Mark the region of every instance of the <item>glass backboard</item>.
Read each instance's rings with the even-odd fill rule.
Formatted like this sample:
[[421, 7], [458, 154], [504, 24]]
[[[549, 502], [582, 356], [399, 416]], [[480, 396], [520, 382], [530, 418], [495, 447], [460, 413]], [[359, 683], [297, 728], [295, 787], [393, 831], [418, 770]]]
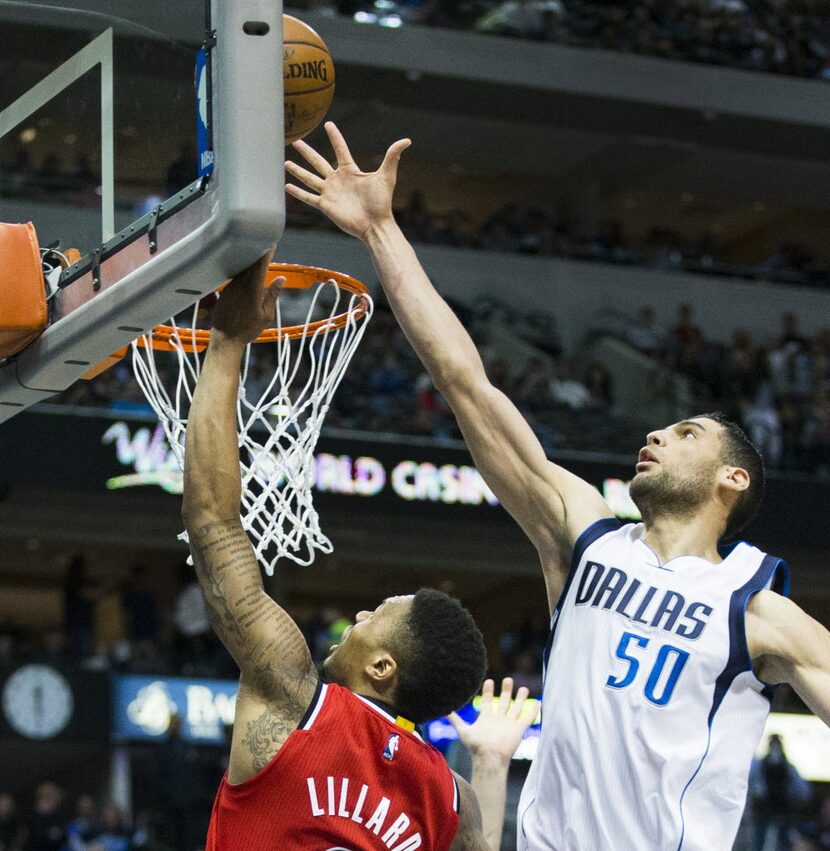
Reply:
[[197, 178], [197, 107], [194, 67], [207, 25], [203, 3], [190, 4], [190, 15], [181, 13], [189, 4], [157, 4], [159, 13], [141, 20], [145, 4], [130, 4], [136, 19], [77, 9], [60, 10], [37, 3], [0, 3], [0, 23], [4, 48], [0, 61], [0, 114], [0, 221], [32, 220], [43, 245], [59, 239], [63, 246], [74, 246], [86, 253]]
[[92, 365], [187, 306], [257, 259], [279, 240], [284, 222], [282, 72], [282, 2], [259, 0], [117, 3], [112, 0], [81, 0], [72, 6], [0, 0], [0, 34], [4, 48], [0, 61], [0, 222], [34, 222], [40, 246], [76, 247], [84, 256], [61, 275], [60, 288], [50, 302], [50, 327], [21, 353], [0, 363], [0, 421], [68, 387]]

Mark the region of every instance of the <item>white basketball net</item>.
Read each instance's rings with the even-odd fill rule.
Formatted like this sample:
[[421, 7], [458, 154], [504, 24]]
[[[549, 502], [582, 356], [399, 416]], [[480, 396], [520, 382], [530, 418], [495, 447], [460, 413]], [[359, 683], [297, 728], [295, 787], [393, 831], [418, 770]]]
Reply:
[[[279, 559], [284, 557], [304, 566], [312, 563], [317, 551], [330, 554], [333, 545], [321, 530], [310, 492], [315, 478], [314, 449], [333, 396], [361, 340], [374, 307], [369, 294], [355, 295], [340, 289], [334, 281], [322, 281], [307, 291], [285, 290], [277, 303], [275, 328], [279, 333], [277, 342], [248, 345], [243, 361], [237, 410], [242, 484], [242, 524], [252, 539], [258, 559], [271, 576]], [[187, 415], [201, 368], [201, 356], [198, 352], [185, 350], [182, 341], [194, 348], [199, 306], [194, 305], [192, 326], [184, 328], [169, 320], [175, 332], [170, 342], [175, 352], [157, 351], [152, 346], [153, 331], [132, 343], [134, 373], [141, 388], [163, 425], [170, 445], [183, 470]], [[287, 293], [308, 292], [310, 300], [304, 323], [283, 323], [281, 303]], [[270, 350], [277, 367], [266, 387], [251, 398], [256, 361], [261, 349]], [[292, 340], [281, 331], [290, 324], [303, 324], [302, 337]], [[309, 333], [309, 323], [327, 315], [329, 320]], [[338, 328], [333, 323], [334, 318], [346, 311], [346, 323]], [[323, 308], [323, 303], [333, 295], [331, 308]], [[185, 531], [178, 538], [188, 541]]]

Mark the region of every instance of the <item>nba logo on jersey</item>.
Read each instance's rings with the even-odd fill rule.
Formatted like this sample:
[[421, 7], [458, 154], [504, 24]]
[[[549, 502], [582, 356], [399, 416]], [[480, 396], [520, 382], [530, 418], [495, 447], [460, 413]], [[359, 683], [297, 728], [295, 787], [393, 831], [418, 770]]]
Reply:
[[383, 758], [390, 761], [393, 760], [395, 754], [399, 746], [399, 734], [392, 734], [383, 753]]

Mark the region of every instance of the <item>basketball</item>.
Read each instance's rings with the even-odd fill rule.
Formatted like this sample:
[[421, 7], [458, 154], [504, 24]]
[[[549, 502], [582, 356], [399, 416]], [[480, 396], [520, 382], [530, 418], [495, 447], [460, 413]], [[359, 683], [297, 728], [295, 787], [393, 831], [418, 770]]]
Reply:
[[333, 61], [325, 43], [315, 31], [298, 19], [284, 14], [284, 94], [285, 140], [287, 145], [303, 138], [319, 125], [325, 116], [332, 101], [335, 87], [335, 73]]

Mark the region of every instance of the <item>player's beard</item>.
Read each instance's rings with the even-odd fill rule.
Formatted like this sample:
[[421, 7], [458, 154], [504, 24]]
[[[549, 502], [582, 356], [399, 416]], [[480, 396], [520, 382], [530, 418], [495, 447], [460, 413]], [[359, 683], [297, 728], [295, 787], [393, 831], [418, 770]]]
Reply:
[[630, 484], [630, 495], [647, 525], [660, 516], [677, 517], [690, 517], [711, 498], [715, 468], [710, 469], [700, 469], [683, 475], [673, 474], [666, 470], [648, 475], [637, 475]]

